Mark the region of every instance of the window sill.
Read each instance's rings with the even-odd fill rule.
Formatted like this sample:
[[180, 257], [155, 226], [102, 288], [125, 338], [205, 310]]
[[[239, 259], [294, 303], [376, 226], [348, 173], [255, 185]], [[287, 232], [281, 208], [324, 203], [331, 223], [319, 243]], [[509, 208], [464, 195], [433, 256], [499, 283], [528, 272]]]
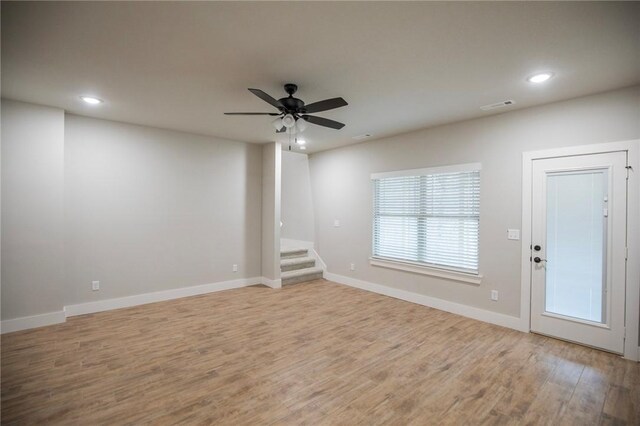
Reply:
[[446, 279], [473, 284], [480, 285], [482, 280], [482, 275], [474, 275], [458, 272], [440, 269], [419, 265], [397, 261], [374, 258], [370, 258], [369, 261], [372, 266], [382, 267], [420, 274], [433, 276]]

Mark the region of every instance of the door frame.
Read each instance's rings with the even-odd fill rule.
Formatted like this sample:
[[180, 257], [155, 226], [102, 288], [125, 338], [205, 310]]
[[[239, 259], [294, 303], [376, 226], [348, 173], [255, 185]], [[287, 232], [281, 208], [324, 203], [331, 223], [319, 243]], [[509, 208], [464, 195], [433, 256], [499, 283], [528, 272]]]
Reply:
[[639, 331], [640, 315], [640, 261], [633, 262], [633, 258], [640, 260], [640, 139], [634, 140], [558, 148], [536, 151], [522, 152], [522, 188], [521, 297], [520, 318], [522, 331], [531, 332], [531, 272], [532, 216], [532, 166], [534, 160], [552, 158], [626, 151], [628, 155], [629, 175], [627, 190], [627, 256], [625, 294], [625, 333], [624, 358], [635, 361], [640, 361]]

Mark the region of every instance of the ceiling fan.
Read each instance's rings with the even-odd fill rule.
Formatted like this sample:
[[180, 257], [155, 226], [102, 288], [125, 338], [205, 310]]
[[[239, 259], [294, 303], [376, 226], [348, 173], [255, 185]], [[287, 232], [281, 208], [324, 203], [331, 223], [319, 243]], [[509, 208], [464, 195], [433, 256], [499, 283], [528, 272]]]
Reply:
[[290, 96], [277, 100], [261, 90], [249, 88], [248, 90], [269, 104], [278, 109], [278, 113], [246, 112], [228, 112], [224, 115], [262, 115], [277, 116], [278, 118], [272, 122], [278, 133], [286, 132], [293, 134], [304, 131], [307, 127], [306, 122], [338, 130], [344, 127], [345, 124], [332, 120], [320, 117], [309, 115], [307, 114], [326, 111], [348, 105], [346, 101], [340, 97], [324, 100], [306, 105], [303, 101], [292, 96], [298, 89], [296, 84], [289, 83], [284, 85], [285, 92]]

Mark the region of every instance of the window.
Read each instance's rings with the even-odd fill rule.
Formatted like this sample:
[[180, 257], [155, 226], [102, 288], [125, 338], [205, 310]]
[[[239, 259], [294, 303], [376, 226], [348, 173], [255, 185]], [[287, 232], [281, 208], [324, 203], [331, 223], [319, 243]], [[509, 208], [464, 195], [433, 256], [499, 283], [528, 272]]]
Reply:
[[478, 275], [479, 219], [480, 189], [480, 164], [469, 164], [465, 165], [372, 174], [374, 193], [373, 248], [373, 259], [403, 261], [425, 266]]

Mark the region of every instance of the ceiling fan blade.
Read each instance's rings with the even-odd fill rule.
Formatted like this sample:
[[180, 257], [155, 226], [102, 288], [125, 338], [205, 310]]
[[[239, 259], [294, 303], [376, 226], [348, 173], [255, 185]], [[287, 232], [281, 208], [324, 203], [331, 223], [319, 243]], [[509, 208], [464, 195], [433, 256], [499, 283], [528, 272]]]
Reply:
[[307, 113], [315, 113], [329, 110], [337, 108], [348, 105], [348, 104], [343, 98], [339, 97], [316, 102], [308, 105], [307, 104], [304, 108]]
[[269, 113], [251, 112], [226, 112], [223, 114], [228, 115], [261, 115], [278, 116], [281, 114], [279, 113]]
[[306, 121], [314, 124], [339, 130], [345, 126], [345, 124], [332, 120], [320, 117], [306, 115], [302, 115], [302, 118]]
[[255, 89], [249, 88], [248, 90], [252, 92], [252, 93], [266, 102], [279, 109], [283, 106], [274, 98], [269, 95], [263, 91], [259, 89]]

